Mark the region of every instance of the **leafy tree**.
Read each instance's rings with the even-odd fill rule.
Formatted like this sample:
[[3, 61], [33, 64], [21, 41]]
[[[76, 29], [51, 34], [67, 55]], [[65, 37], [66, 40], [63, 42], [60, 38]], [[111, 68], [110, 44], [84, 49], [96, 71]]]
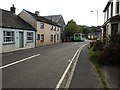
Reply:
[[79, 25], [77, 25], [77, 32], [79, 33], [83, 33], [83, 30], [81, 26]]
[[74, 34], [77, 30], [77, 25], [75, 21], [74, 20], [70, 20], [72, 21], [69, 21], [65, 29], [68, 34], [70, 35]]
[[66, 37], [67, 41], [69, 41], [71, 36], [73, 36], [73, 34], [77, 32], [78, 28], [77, 30], [77, 25], [75, 21], [74, 20], [70, 20], [67, 24], [65, 29]]
[[98, 28], [93, 26], [89, 28], [89, 32], [96, 32], [97, 29]]

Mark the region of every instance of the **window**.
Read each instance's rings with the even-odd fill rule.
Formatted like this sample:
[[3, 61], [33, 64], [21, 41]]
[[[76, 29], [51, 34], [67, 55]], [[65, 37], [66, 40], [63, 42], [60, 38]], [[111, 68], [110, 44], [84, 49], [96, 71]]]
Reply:
[[57, 31], [59, 31], [59, 27], [58, 26]]
[[27, 32], [27, 42], [33, 42], [33, 32]]
[[44, 22], [40, 22], [40, 28], [43, 29], [44, 29]]
[[40, 34], [37, 34], [37, 40], [40, 40]]
[[59, 35], [57, 35], [57, 40], [59, 40]]
[[111, 18], [113, 15], [113, 1], [111, 4]]
[[116, 4], [116, 14], [120, 13], [119, 12], [119, 1], [117, 1]]
[[3, 42], [6, 43], [14, 43], [14, 31], [3, 31]]
[[107, 20], [109, 17], [109, 7], [107, 10]]
[[53, 26], [51, 24], [51, 30], [53, 30]]
[[41, 34], [41, 41], [44, 41], [44, 34]]
[[111, 27], [111, 35], [113, 35], [117, 33], [118, 31], [118, 23], [114, 23], [116, 24], [112, 24]]
[[53, 35], [51, 35], [51, 41], [53, 41]]
[[54, 28], [54, 31], [56, 31], [56, 25]]

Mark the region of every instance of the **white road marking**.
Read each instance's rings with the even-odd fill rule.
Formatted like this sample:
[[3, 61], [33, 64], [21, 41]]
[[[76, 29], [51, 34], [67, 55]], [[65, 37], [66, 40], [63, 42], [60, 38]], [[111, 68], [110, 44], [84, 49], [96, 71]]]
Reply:
[[40, 56], [40, 54], [36, 54], [36, 55], [31, 56], [18, 61], [5, 65], [0, 67], [0, 69], [1, 69], [14, 65], [19, 63], [30, 59], [35, 57]]
[[[85, 45], [84, 45], [80, 47], [79, 48], [74, 55], [72, 59], [71, 59], [69, 64], [63, 74], [61, 78], [56, 86], [55, 90], [59, 90], [60, 86], [65, 78], [65, 75], [66, 77], [68, 70], [69, 72], [69, 69], [71, 66], [73, 62], [76, 57], [77, 54], [81, 54], [80, 53], [83, 47], [87, 45], [86, 43]], [[72, 79], [73, 75], [70, 77], [70, 80]], [[75, 65], [73, 70], [75, 70], [76, 64]], [[68, 87], [69, 87], [70, 83], [69, 81], [69, 83]], [[77, 58], [78, 60], [78, 55]], [[76, 61], [76, 63], [77, 63], [77, 62]], [[73, 71], [72, 70], [72, 72], [73, 72]]]
[[56, 86], [55, 90], [57, 90], [61, 87], [60, 86], [62, 83], [68, 71], [72, 64], [72, 63], [76, 56], [78, 52], [81, 47], [76, 51], [76, 52], [73, 57], [66, 69], [63, 74], [61, 78]]

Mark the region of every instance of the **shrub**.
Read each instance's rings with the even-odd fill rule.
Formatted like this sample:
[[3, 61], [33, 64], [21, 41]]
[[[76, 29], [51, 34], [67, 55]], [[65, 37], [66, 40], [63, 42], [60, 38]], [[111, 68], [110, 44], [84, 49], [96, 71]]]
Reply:
[[101, 41], [99, 40], [94, 41], [90, 42], [90, 48], [94, 49], [92, 50], [95, 51], [99, 51], [97, 50], [102, 51], [103, 49], [103, 45]]
[[116, 34], [116, 35], [111, 36], [109, 41], [109, 45], [105, 47], [99, 57], [99, 59], [98, 59], [101, 64], [112, 65], [119, 65], [120, 55], [120, 35]]

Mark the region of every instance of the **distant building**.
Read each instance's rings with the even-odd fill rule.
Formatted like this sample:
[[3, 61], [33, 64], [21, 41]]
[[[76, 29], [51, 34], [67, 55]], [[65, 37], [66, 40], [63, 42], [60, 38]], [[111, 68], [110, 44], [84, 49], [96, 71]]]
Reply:
[[51, 15], [49, 16], [43, 16], [46, 18], [54, 22], [59, 24], [61, 29], [61, 37], [63, 43], [65, 40], [65, 27], [66, 25], [62, 15]]
[[88, 39], [93, 39], [91, 40], [96, 39], [97, 39], [98, 33], [96, 32], [92, 32], [88, 34]]
[[0, 10], [0, 19], [2, 22], [0, 24], [0, 53], [2, 53], [14, 51], [24, 49], [30, 48], [34, 48], [35, 46], [35, 32], [36, 32], [35, 28], [34, 28], [30, 25], [27, 23], [17, 15], [15, 13], [15, 9], [14, 5], [10, 8], [11, 10], [12, 11], [8, 11], [1, 9]]
[[28, 11], [23, 9], [21, 13], [19, 15], [20, 17], [32, 26], [37, 30], [36, 33], [36, 46], [40, 46], [52, 44], [59, 43], [61, 42], [61, 38], [59, 37], [61, 37], [61, 33], [59, 32], [61, 32], [60, 27], [58, 24], [50, 20], [43, 17], [39, 16], [39, 12], [37, 11], [34, 13]]
[[108, 35], [112, 35], [116, 33], [120, 32], [120, 1], [118, 0], [109, 0], [104, 10], [103, 9], [104, 15], [104, 23], [102, 27], [103, 27], [102, 34], [102, 39], [107, 38], [110, 36]]

